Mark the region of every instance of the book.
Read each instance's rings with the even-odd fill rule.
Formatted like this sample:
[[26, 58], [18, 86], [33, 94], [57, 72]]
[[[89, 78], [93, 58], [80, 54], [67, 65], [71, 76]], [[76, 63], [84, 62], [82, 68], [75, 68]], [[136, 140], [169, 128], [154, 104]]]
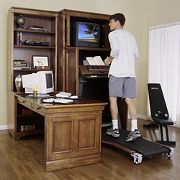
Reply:
[[89, 65], [105, 65], [101, 57], [100, 56], [97, 56], [93, 57], [86, 57], [87, 62], [88, 60]]

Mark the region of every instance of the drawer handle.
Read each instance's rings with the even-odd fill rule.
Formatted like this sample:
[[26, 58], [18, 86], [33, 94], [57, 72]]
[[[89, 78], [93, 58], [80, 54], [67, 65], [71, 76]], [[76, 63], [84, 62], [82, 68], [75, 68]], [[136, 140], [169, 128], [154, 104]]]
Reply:
[[18, 102], [23, 103], [27, 102], [25, 101], [27, 100], [18, 100]]
[[37, 109], [41, 109], [41, 106], [38, 106]]

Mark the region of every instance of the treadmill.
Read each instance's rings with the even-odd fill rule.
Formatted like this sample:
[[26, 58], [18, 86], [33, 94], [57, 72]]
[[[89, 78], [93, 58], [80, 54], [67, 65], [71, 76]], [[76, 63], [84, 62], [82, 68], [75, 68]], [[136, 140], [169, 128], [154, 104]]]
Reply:
[[133, 162], [136, 164], [141, 164], [143, 159], [150, 156], [157, 155], [164, 155], [168, 157], [169, 158], [171, 158], [174, 150], [172, 147], [165, 146], [155, 142], [150, 141], [142, 137], [135, 140], [136, 141], [131, 142], [127, 142], [126, 140], [127, 134], [128, 136], [129, 131], [121, 129], [120, 130], [120, 136], [119, 138], [115, 138], [106, 134], [106, 129], [108, 129], [104, 127], [103, 129], [102, 127], [102, 143], [112, 146], [113, 146], [129, 154], [133, 157]]

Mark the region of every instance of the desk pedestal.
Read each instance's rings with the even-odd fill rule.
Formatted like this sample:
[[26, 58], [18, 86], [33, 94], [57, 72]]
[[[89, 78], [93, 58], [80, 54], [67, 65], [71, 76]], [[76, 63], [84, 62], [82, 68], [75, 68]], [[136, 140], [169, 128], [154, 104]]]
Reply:
[[82, 107], [68, 107], [70, 108], [65, 107], [60, 109], [47, 110], [45, 121], [45, 132], [46, 132], [45, 136], [46, 140], [45, 139], [46, 145], [46, 169], [47, 171], [51, 170], [67, 168], [77, 166], [99, 162], [101, 158], [101, 116], [102, 106], [85, 107], [81, 106]]
[[38, 113], [44, 116], [44, 128], [45, 160], [45, 166], [47, 171], [55, 170], [73, 167], [95, 163], [101, 161], [101, 137], [102, 111], [106, 103], [99, 102], [94, 100], [76, 100], [74, 104], [58, 105], [43, 104], [35, 98], [29, 98], [17, 95], [16, 98], [16, 103], [26, 107], [37, 113]]

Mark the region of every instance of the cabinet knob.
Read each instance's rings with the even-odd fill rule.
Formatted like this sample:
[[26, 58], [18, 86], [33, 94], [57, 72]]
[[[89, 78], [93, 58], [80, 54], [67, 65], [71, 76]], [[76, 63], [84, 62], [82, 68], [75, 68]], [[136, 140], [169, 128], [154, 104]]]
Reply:
[[41, 109], [41, 106], [38, 106], [37, 109]]

